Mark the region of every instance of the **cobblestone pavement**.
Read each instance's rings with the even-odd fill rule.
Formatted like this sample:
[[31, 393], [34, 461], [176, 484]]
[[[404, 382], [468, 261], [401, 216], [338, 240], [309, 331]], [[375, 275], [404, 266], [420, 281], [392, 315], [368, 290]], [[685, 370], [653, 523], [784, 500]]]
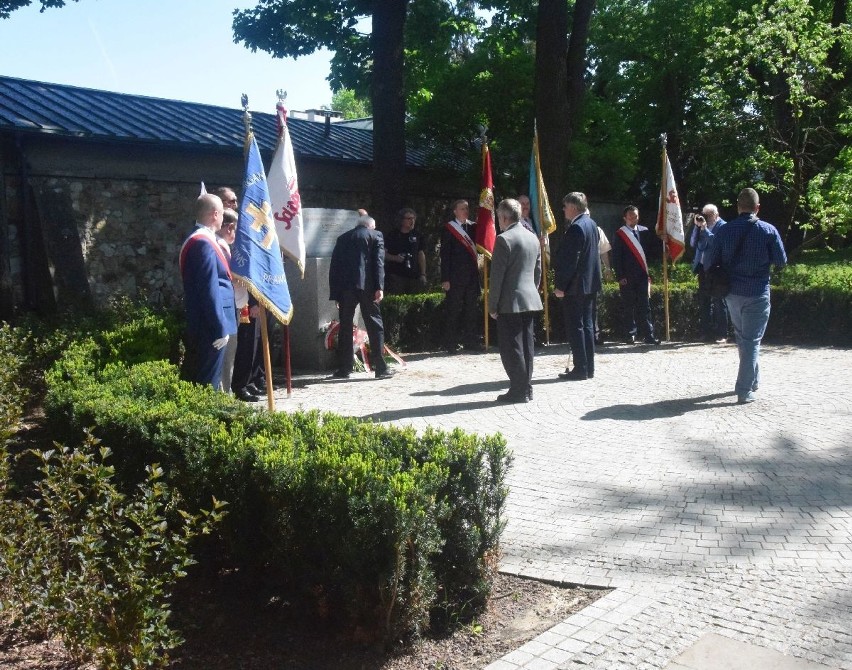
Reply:
[[296, 376], [291, 399], [277, 391], [278, 409], [321, 408], [382, 422], [504, 433], [514, 454], [503, 546], [502, 570], [536, 578], [617, 588], [601, 600], [490, 666], [491, 670], [574, 668], [638, 669], [663, 667], [708, 631], [836, 668], [852, 670], [852, 350], [763, 346], [759, 401], [737, 406], [733, 390], [737, 361], [735, 345], [666, 344], [659, 347], [617, 345], [599, 351], [595, 379], [582, 382], [557, 380], [569, 356], [565, 346], [548, 347], [537, 354], [533, 403], [504, 406], [493, 401], [508, 386], [497, 353], [407, 356], [407, 367], [391, 379], [375, 380], [363, 372], [344, 382], [316, 375]]

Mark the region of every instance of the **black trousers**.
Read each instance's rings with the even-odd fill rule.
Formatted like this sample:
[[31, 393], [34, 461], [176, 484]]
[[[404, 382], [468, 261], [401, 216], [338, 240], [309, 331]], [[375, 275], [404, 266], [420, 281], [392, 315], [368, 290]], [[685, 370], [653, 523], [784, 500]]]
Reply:
[[379, 304], [374, 301], [374, 291], [358, 290], [345, 290], [339, 304], [339, 315], [340, 327], [338, 333], [337, 353], [338, 357], [338, 370], [351, 373], [354, 361], [354, 345], [352, 335], [355, 309], [359, 304], [364, 319], [370, 346], [370, 362], [374, 372], [383, 372], [388, 368], [383, 356], [384, 344], [384, 335], [383, 322]]
[[566, 295], [563, 300], [563, 314], [565, 329], [572, 352], [574, 370], [579, 374], [593, 376], [595, 371], [594, 358], [595, 351], [594, 338], [594, 308], [595, 294], [584, 294], [582, 295]]
[[500, 313], [496, 321], [497, 325], [498, 343], [501, 360], [510, 382], [509, 393], [512, 397], [523, 398], [532, 392], [531, 381], [533, 374], [534, 348], [534, 328], [536, 312], [525, 312], [521, 313]]
[[626, 329], [626, 335], [633, 336], [639, 335], [646, 338], [654, 338], [654, 329], [651, 319], [650, 306], [647, 282], [637, 282], [619, 286], [623, 309], [623, 322]]
[[233, 393], [242, 389], [251, 382], [261, 390], [265, 389], [266, 382], [261, 340], [260, 325], [260, 320], [251, 316], [249, 323], [239, 323], [237, 334], [237, 349], [235, 355], [231, 386]]
[[478, 330], [478, 325], [482, 318], [482, 313], [479, 308], [480, 287], [478, 277], [468, 279], [467, 283], [450, 281], [450, 288], [445, 297], [445, 317], [444, 346], [449, 350], [454, 349], [460, 342], [467, 347], [473, 347], [479, 345]]

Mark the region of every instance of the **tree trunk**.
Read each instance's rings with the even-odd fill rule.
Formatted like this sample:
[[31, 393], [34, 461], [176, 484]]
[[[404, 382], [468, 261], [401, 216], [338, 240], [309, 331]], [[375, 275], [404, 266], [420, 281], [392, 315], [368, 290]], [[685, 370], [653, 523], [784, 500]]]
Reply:
[[586, 92], [585, 73], [587, 65], [586, 56], [591, 17], [596, 4], [596, 0], [576, 0], [574, 7], [570, 39], [568, 47], [567, 70], [568, 92], [568, 102], [570, 126], [569, 131], [569, 143], [582, 117], [584, 97]]
[[373, 56], [373, 67], [371, 92], [373, 115], [373, 194], [372, 213], [380, 229], [389, 230], [397, 209], [402, 208], [405, 188], [405, 165], [406, 159], [405, 136], [404, 60], [403, 41], [408, 0], [384, 0], [376, 3], [372, 18], [372, 31], [371, 40]]
[[[547, 191], [552, 204], [559, 203], [567, 191], [564, 174], [564, 168], [570, 137], [568, 90], [568, 46], [567, 29], [568, 25], [567, 4], [564, 0], [540, 0], [537, 17], [534, 106], [540, 144], [541, 168]], [[561, 206], [554, 206], [554, 212], [561, 212]]]

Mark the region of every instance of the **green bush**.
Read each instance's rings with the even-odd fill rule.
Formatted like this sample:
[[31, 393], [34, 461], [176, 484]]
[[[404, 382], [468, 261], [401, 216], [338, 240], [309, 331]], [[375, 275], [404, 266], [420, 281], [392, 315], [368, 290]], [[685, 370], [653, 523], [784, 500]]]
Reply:
[[10, 609], [29, 630], [60, 637], [77, 662], [96, 660], [100, 668], [117, 669], [164, 666], [168, 660], [167, 651], [181, 643], [180, 637], [169, 626], [171, 590], [176, 579], [185, 576], [186, 568], [194, 562], [188, 551], [194, 535], [205, 533], [222, 518], [221, 505], [214, 500], [214, 510], [190, 514], [180, 509], [180, 498], [163, 482], [163, 470], [157, 466], [146, 467], [146, 476], [131, 496], [121, 493], [113, 483], [113, 468], [105, 463], [111, 452], [90, 435], [81, 449], [32, 452], [40, 461], [41, 478], [19, 495], [11, 495], [8, 458], [4, 451], [0, 487], [0, 580], [4, 608]]
[[392, 639], [420, 632], [432, 613], [435, 622], [458, 619], [482, 609], [496, 562], [509, 457], [503, 437], [480, 437], [430, 430], [420, 437], [412, 430], [374, 425], [330, 414], [310, 413], [272, 414], [253, 410], [223, 394], [179, 380], [176, 367], [162, 360], [126, 365], [109, 357], [124, 354], [138, 361], [151, 355], [134, 341], [159, 330], [150, 323], [145, 327], [124, 327], [71, 345], [47, 375], [46, 413], [55, 431], [72, 438], [92, 424], [97, 435], [115, 447], [116, 477], [124, 489], [136, 483], [142, 463], [159, 462], [193, 510], [214, 496], [230, 502], [229, 513], [220, 528], [225, 540], [216, 548], [220, 559], [248, 567], [263, 567], [300, 589], [305, 607], [363, 632]]
[[4, 362], [0, 367], [0, 446], [4, 445], [7, 439], [12, 436], [18, 425], [27, 397], [27, 392], [20, 382], [26, 360], [24, 353], [26, 344], [20, 332], [12, 328], [8, 324], [0, 323], [0, 358]]
[[[817, 250], [802, 252], [798, 262], [772, 274], [772, 313], [767, 331], [767, 340], [848, 346], [852, 343], [852, 318], [849, 307], [852, 299], [852, 247], [836, 252]], [[442, 294], [420, 294], [401, 296], [388, 296], [382, 303], [386, 337], [390, 344], [405, 352], [436, 350], [441, 348], [443, 327]], [[668, 266], [669, 286], [669, 318], [670, 336], [673, 340], [690, 341], [698, 338], [697, 282], [689, 262]], [[618, 284], [607, 282], [598, 298], [599, 321], [607, 340], [620, 340], [625, 333]], [[657, 335], [665, 335], [665, 309], [663, 295], [662, 266], [656, 265], [650, 268], [652, 279], [651, 307]], [[550, 342], [565, 342], [561, 301], [553, 296], [551, 285], [550, 308]], [[537, 322], [537, 340], [546, 341], [543, 318]], [[491, 322], [490, 343], [496, 343], [496, 329]]]

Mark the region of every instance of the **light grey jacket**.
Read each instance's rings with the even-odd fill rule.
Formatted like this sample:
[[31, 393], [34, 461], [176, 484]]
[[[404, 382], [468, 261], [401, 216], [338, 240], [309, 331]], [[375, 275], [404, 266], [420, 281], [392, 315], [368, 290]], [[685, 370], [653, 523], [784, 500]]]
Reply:
[[517, 313], [542, 310], [543, 306], [538, 290], [542, 271], [540, 242], [535, 234], [516, 223], [497, 236], [492, 256], [488, 303], [489, 313]]

